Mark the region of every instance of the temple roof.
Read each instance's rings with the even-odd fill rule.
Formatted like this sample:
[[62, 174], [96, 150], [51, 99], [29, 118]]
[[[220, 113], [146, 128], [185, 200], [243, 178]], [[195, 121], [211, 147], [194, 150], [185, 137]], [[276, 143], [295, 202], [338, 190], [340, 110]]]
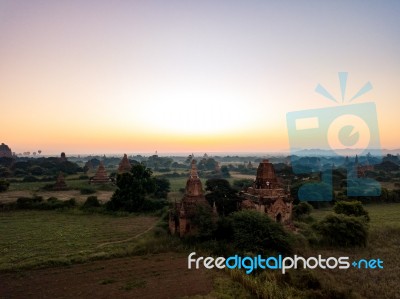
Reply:
[[201, 196], [203, 195], [202, 184], [200, 179], [199, 178], [196, 165], [196, 160], [192, 160], [190, 174], [186, 184], [185, 195], [188, 196]]
[[132, 166], [129, 161], [127, 155], [128, 154], [124, 154], [124, 156], [119, 164], [118, 172], [120, 173], [129, 172], [131, 170]]
[[178, 204], [179, 208], [179, 213], [181, 217], [185, 216], [186, 217], [192, 217], [196, 211], [196, 206], [200, 205], [204, 205], [211, 208], [206, 199], [205, 198], [203, 190], [201, 181], [198, 175], [196, 164], [196, 160], [192, 160], [190, 172], [189, 177], [186, 183], [186, 187], [184, 196], [180, 204]]
[[255, 182], [255, 188], [258, 189], [268, 189], [277, 187], [278, 183], [278, 182], [273, 165], [273, 164], [268, 161], [270, 160], [263, 160], [259, 165], [257, 170], [257, 174]]
[[8, 145], [7, 145], [3, 143], [1, 143], [0, 146], [0, 157], [7, 157], [12, 158], [12, 154], [11, 150]]
[[64, 176], [62, 172], [60, 172], [58, 176], [55, 184], [53, 188], [55, 190], [63, 190], [67, 189], [67, 187]]
[[110, 182], [110, 179], [103, 164], [103, 162], [100, 162], [100, 164], [97, 170], [95, 175], [94, 176], [91, 180], [92, 183], [106, 183]]

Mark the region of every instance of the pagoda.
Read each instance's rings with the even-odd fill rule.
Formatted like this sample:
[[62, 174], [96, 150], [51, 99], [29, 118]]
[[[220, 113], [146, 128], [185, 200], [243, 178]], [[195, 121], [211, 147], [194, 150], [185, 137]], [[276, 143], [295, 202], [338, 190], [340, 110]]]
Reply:
[[242, 209], [254, 209], [267, 215], [277, 222], [290, 225], [292, 215], [293, 199], [291, 198], [289, 190], [285, 190], [282, 185], [278, 180], [272, 163], [267, 160], [263, 160], [258, 166], [256, 178], [251, 187], [247, 188], [248, 189], [239, 193], [242, 198]]
[[127, 154], [124, 154], [124, 156], [120, 162], [119, 164], [118, 171], [119, 174], [123, 173], [130, 172], [130, 171], [132, 167], [128, 159]]
[[1, 143], [0, 146], [0, 158], [4, 157], [9, 158], [13, 158], [13, 155], [11, 150], [9, 146], [3, 143]]
[[107, 174], [105, 167], [104, 168], [103, 162], [100, 162], [99, 166], [95, 174], [90, 180], [90, 184], [101, 184], [110, 183], [111, 181], [111, 180]]
[[66, 190], [67, 188], [67, 187], [64, 176], [62, 172], [60, 172], [57, 178], [56, 182], [53, 187], [53, 190], [61, 191], [62, 190]]
[[199, 206], [202, 206], [206, 208], [212, 210], [206, 199], [202, 188], [202, 184], [200, 179], [198, 175], [196, 164], [196, 160], [192, 160], [190, 173], [186, 185], [184, 196], [180, 203], [175, 203], [172, 209], [170, 210], [169, 225], [170, 232], [173, 234], [177, 234], [181, 237], [187, 235], [193, 235], [197, 233], [197, 228], [192, 222], [193, 219]]

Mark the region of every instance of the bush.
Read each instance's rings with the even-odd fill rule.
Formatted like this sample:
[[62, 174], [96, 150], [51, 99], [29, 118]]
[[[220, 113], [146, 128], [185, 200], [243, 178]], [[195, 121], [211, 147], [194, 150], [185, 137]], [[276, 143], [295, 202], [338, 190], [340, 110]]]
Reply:
[[60, 200], [55, 197], [51, 197], [46, 200], [48, 201], [44, 201], [42, 197], [38, 196], [35, 196], [31, 198], [27, 197], [21, 197], [17, 199], [16, 206], [17, 209], [21, 209], [44, 210], [51, 210], [74, 207], [76, 204], [75, 198], [65, 201]]
[[322, 243], [327, 245], [349, 247], [362, 246], [366, 246], [368, 234], [368, 227], [366, 221], [363, 221], [362, 218], [358, 217], [347, 216], [342, 214], [333, 214], [325, 217], [324, 219], [314, 226], [317, 232], [320, 234]]
[[349, 202], [345, 201], [338, 201], [337, 203], [336, 201], [334, 208], [334, 212], [338, 214], [343, 214], [348, 216], [363, 217], [368, 221], [370, 220], [368, 212], [365, 210], [361, 202], [359, 201], [353, 201]]
[[233, 185], [236, 189], [240, 190], [247, 189], [247, 188], [252, 186], [254, 180], [250, 179], [238, 179], [233, 181]]
[[204, 205], [198, 205], [195, 212], [194, 217], [192, 221], [194, 225], [195, 225], [197, 229], [197, 233], [196, 235], [198, 239], [202, 240], [206, 240], [210, 238], [214, 235], [215, 229], [215, 223], [213, 220], [212, 211], [211, 207]]
[[41, 180], [39, 179], [34, 176], [25, 176], [22, 181], [25, 182], [38, 182]]
[[106, 206], [107, 210], [120, 211], [137, 212], [142, 210], [146, 196], [153, 193], [156, 187], [154, 179], [152, 176], [152, 171], [148, 168], [141, 164], [134, 165], [129, 173], [124, 173], [117, 176], [117, 183], [116, 181], [117, 188], [112, 196], [110, 201], [107, 202]]
[[83, 187], [80, 189], [80, 193], [83, 195], [87, 195], [96, 193], [96, 190], [94, 188], [88, 187]]
[[36, 205], [43, 202], [43, 198], [39, 196], [35, 196], [31, 198], [27, 197], [22, 197], [18, 198], [16, 202], [18, 210], [19, 209], [32, 209]]
[[68, 207], [72, 207], [76, 206], [77, 203], [75, 198], [71, 198], [63, 203], [66, 205], [64, 206]]
[[245, 210], [245, 211], [236, 212], [231, 215], [233, 235], [233, 242], [235, 247], [239, 250], [246, 252], [263, 253], [267, 250], [276, 251], [280, 253], [290, 253], [292, 250], [288, 234], [284, 230], [282, 226], [272, 220], [267, 216], [256, 211]]
[[0, 180], [0, 192], [3, 192], [8, 190], [10, 183], [8, 181], [4, 180]]
[[168, 179], [164, 178], [156, 178], [158, 177], [154, 178], [155, 186], [154, 198], [162, 198], [166, 199], [168, 194], [169, 191], [170, 193], [170, 182]]
[[298, 204], [293, 206], [293, 215], [294, 219], [298, 220], [299, 219], [304, 218], [310, 214], [313, 209], [313, 208], [309, 203], [305, 202], [301, 202]]
[[146, 212], [150, 212], [159, 210], [163, 208], [168, 205], [168, 202], [165, 200], [155, 200], [145, 199], [144, 203], [143, 201], [142, 211]]
[[89, 196], [84, 203], [82, 207], [84, 209], [100, 207], [101, 205], [101, 204], [98, 200], [97, 196]]

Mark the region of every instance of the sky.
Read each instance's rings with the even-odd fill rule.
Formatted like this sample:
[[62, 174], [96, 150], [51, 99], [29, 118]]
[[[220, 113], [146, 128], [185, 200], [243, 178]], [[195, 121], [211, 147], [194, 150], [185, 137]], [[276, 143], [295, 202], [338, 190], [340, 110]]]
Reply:
[[[70, 153], [126, 153], [235, 152], [286, 152], [290, 150], [286, 115], [291, 112], [371, 102], [375, 102], [381, 147], [389, 149], [400, 148], [399, 114], [400, 110], [400, 1], [394, 1], [194, 1], [39, 1], [0, 0], [0, 141], [9, 145], [15, 153], [42, 150], [43, 154]], [[342, 103], [338, 72], [348, 72], [346, 93]], [[349, 104], [349, 99], [368, 81], [374, 88]], [[339, 101], [331, 101], [315, 91], [319, 83]]]

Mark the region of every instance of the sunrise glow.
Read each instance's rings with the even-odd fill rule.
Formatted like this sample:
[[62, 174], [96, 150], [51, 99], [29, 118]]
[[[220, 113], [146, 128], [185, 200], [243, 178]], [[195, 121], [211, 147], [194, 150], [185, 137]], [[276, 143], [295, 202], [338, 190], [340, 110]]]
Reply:
[[[326, 100], [314, 90], [319, 83], [341, 101], [338, 72], [348, 71], [346, 94], [353, 95], [368, 81], [374, 88], [358, 98], [357, 103], [372, 101], [376, 103], [382, 148], [399, 148], [398, 114], [400, 87], [400, 43], [399, 20], [395, 9], [374, 3], [364, 6], [341, 3], [292, 3], [289, 10], [285, 5], [260, 1], [252, 3], [203, 1], [199, 2], [132, 1], [116, 4], [104, 0], [94, 4], [46, 1], [22, 4], [14, 1], [3, 1], [0, 5], [0, 96], [1, 102], [0, 115], [1, 141], [9, 144], [16, 153], [41, 149], [46, 155], [66, 151], [73, 153], [111, 153], [250, 152], [289, 152], [286, 113], [293, 111], [331, 107], [344, 104]], [[315, 11], [330, 12], [340, 17], [341, 22]]]

